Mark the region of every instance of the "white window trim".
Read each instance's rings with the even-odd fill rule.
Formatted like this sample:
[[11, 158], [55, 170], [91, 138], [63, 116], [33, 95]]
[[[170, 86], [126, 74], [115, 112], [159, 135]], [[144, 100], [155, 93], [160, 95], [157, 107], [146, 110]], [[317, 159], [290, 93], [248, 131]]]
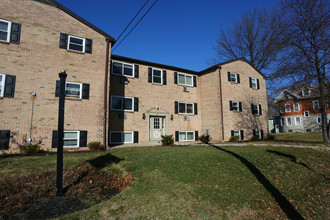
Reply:
[[12, 22], [6, 20], [0, 19], [0, 21], [7, 23], [8, 23], [7, 34], [7, 40], [6, 41], [0, 40], [0, 41], [5, 42], [9, 42], [10, 41], [10, 37], [11, 29]]
[[[286, 125], [289, 126], [292, 126], [292, 118], [291, 117], [287, 117], [286, 120]], [[289, 125], [288, 120], [289, 119], [290, 119], [291, 123], [290, 125]]]
[[[285, 112], [291, 112], [291, 105], [290, 103], [286, 103], [285, 106]], [[287, 106], [289, 106], [290, 108], [290, 110], [287, 111], [286, 105]]]
[[[80, 86], [80, 93], [79, 98], [75, 97], [66, 97], [66, 98], [81, 99], [82, 99], [82, 83], [69, 82], [66, 82], [66, 86], [68, 83], [71, 84], [75, 84]], [[66, 91], [66, 88], [65, 89]]]
[[[110, 143], [113, 144], [121, 144], [130, 143], [134, 143], [134, 132], [132, 131], [110, 131]], [[111, 134], [114, 133], [118, 133], [122, 134], [121, 137], [122, 141], [120, 142], [112, 142], [111, 138]], [[130, 142], [124, 142], [123, 138], [123, 134], [125, 133], [131, 133], [132, 135], [132, 141]]]
[[[184, 85], [193, 87], [194, 81], [193, 83], [194, 79], [193, 75], [181, 73], [177, 73], [177, 79], [178, 85]], [[183, 84], [179, 82], [179, 75], [184, 75], [185, 79], [185, 83]], [[191, 81], [191, 85], [186, 83], [186, 78], [187, 76], [191, 76], [192, 80]]]
[[[120, 63], [123, 65], [122, 68], [123, 68], [122, 70], [122, 74], [114, 73], [113, 70], [113, 66], [115, 65], [112, 65], [111, 74], [116, 75], [123, 76], [131, 78], [134, 78], [135, 76], [135, 65], [130, 63], [127, 63], [119, 61], [114, 60], [113, 59], [112, 64], [115, 63], [113, 62]], [[126, 75], [124, 74], [124, 65], [128, 65], [132, 66], [133, 75], [132, 76]]]
[[[310, 117], [310, 112], [308, 111], [304, 111], [304, 116], [304, 117]], [[308, 112], [308, 116], [306, 116], [306, 114], [305, 113]]]
[[[319, 117], [316, 117], [316, 120], [317, 124], [322, 124], [322, 120], [321, 116], [317, 116]], [[318, 122], [318, 118], [320, 118], [320, 122]]]
[[[314, 100], [315, 101], [312, 101], [314, 111], [315, 110], [319, 110], [320, 108], [319, 100]], [[314, 103], [317, 102], [318, 104], [318, 108], [314, 108]]]
[[[71, 132], [76, 132], [77, 134], [77, 146], [67, 146], [63, 145], [63, 147], [68, 148], [76, 148], [80, 146], [80, 131], [64, 131], [64, 133]], [[63, 142], [65, 140], [63, 136]]]
[[285, 120], [285, 118], [280, 118], [280, 125], [283, 126], [284, 126]]
[[[178, 114], [187, 115], [194, 115], [194, 107], [195, 109], [194, 103], [192, 103], [178, 102]], [[186, 112], [187, 112], [187, 104], [192, 104], [192, 113], [184, 113], [180, 113], [180, 106], [179, 108], [180, 104], [180, 103], [183, 104], [185, 104], [185, 108]]]
[[[67, 50], [75, 51], [78, 52], [85, 53], [85, 47], [86, 39], [84, 38], [79, 37], [71, 35], [68, 35], [68, 37]], [[83, 40], [83, 46], [82, 44], [83, 48], [83, 51], [71, 49], [69, 49], [70, 43], [70, 39], [72, 38], [76, 38], [82, 40]], [[76, 43], [75, 45], [77, 45]]]
[[[152, 75], [151, 73], [152, 77], [151, 75], [152, 79], [152, 83], [155, 84], [163, 85], [163, 70], [154, 68], [152, 68]], [[154, 82], [154, 70], [157, 70], [161, 72], [161, 83]]]
[[[111, 101], [110, 106], [111, 110], [116, 111], [124, 111], [133, 112], [134, 110], [134, 99], [133, 97], [121, 96], [116, 96], [112, 95], [111, 97]], [[122, 100], [122, 108], [120, 109], [114, 109], [112, 106], [112, 100], [114, 97], [119, 98], [123, 99], [121, 100], [125, 99], [123, 98], [132, 99], [132, 109], [130, 110], [124, 110], [123, 108], [123, 104], [124, 104]]]
[[232, 108], [234, 107], [234, 103], [238, 104], [237, 105], [237, 110], [234, 110], [234, 109], [231, 111], [239, 112], [239, 102], [235, 101], [232, 101]]
[[[301, 112], [300, 111], [300, 103], [299, 102], [295, 102], [293, 105], [294, 112]], [[296, 111], [295, 108], [295, 104], [298, 104], [298, 110]]]
[[[295, 119], [295, 125], [298, 126], [302, 125], [302, 118], [300, 116], [296, 116]], [[300, 120], [300, 124], [297, 124], [297, 118], [301, 119]]]
[[[179, 131], [179, 141], [195, 141], [195, 131]], [[186, 133], [186, 138], [188, 138], [188, 132], [192, 132], [193, 134], [193, 139], [191, 140], [180, 140], [180, 133]]]
[[[235, 135], [235, 132], [238, 131], [239, 132], [239, 139], [238, 140], [241, 140], [241, 130], [233, 130]], [[234, 136], [236, 136], [234, 135]]]
[[255, 130], [255, 133], [258, 132], [260, 133], [257, 135], [255, 136], [258, 137], [259, 141], [261, 138], [261, 130]]
[[[257, 79], [255, 78], [253, 78], [251, 77], [251, 88], [256, 89], [258, 89]], [[255, 87], [253, 87], [253, 82], [252, 81], [255, 80]]]
[[3, 97], [4, 95], [5, 85], [6, 75], [4, 74], [0, 74], [1, 75], [3, 80], [2, 79], [2, 84], [0, 84], [0, 87], [2, 87], [2, 92], [0, 93], [0, 97]]
[[[230, 82], [235, 83], [237, 83], [237, 77], [238, 79], [237, 75], [239, 74], [230, 72], [230, 78]], [[231, 74], [235, 75], [235, 81], [232, 81], [231, 78], [232, 80]]]

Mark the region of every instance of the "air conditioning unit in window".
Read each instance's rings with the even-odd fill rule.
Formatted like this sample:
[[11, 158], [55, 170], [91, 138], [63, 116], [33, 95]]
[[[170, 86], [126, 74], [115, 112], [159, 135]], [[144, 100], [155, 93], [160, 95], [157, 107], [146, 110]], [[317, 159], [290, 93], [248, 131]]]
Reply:
[[185, 92], [189, 92], [190, 90], [190, 88], [188, 87], [183, 87], [183, 91]]
[[184, 116], [184, 121], [190, 121], [190, 117], [188, 116]]

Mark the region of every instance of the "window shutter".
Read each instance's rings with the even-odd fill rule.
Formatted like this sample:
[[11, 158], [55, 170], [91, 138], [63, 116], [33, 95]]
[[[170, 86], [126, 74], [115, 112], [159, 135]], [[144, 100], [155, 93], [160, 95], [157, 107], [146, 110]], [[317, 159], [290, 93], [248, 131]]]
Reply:
[[231, 130], [231, 136], [234, 136], [234, 130]]
[[14, 98], [15, 88], [16, 76], [14, 75], [6, 75], [5, 80], [4, 97], [10, 98]]
[[87, 131], [85, 130], [81, 131], [80, 132], [80, 136], [79, 147], [87, 147]]
[[92, 54], [92, 40], [90, 39], [86, 39], [85, 42], [85, 53], [89, 53]]
[[174, 84], [177, 84], [177, 72], [174, 72]]
[[175, 102], [175, 114], [178, 114], [178, 102]]
[[253, 137], [257, 136], [256, 135], [256, 133], [254, 129], [253, 131]]
[[0, 130], [0, 150], [8, 150], [9, 148], [10, 132], [10, 130]]
[[165, 70], [161, 71], [163, 72], [163, 85], [166, 85], [167, 83], [166, 79], [167, 79], [166, 75], [166, 71]]
[[66, 34], [61, 33], [60, 36], [59, 48], [63, 49], [67, 49], [68, 39], [68, 35]]
[[59, 97], [60, 93], [60, 81], [58, 80], [56, 80], [55, 96], [55, 97]]
[[263, 139], [263, 130], [261, 130], [260, 129], [261, 137], [260, 139]]
[[139, 65], [134, 65], [134, 76], [135, 78], [139, 78]]
[[259, 115], [262, 115], [262, 109], [260, 103], [259, 106]]
[[148, 68], [148, 82], [151, 83], [152, 83], [152, 68]]
[[193, 76], [193, 86], [196, 87], [197, 87], [197, 80], [196, 76]]
[[228, 72], [228, 81], [232, 81], [230, 79], [230, 72]]
[[260, 89], [259, 80], [258, 78], [257, 81], [257, 89]]
[[138, 135], [138, 131], [134, 131], [134, 143], [138, 143], [139, 138]]
[[241, 136], [241, 140], [244, 140], [244, 133], [242, 129], [240, 132]]
[[233, 111], [232, 102], [233, 101], [229, 101], [230, 109], [230, 111]]
[[85, 84], [85, 82], [82, 86], [82, 99], [89, 99], [90, 88], [90, 84]]
[[255, 113], [253, 108], [254, 104], [251, 104], [251, 109], [253, 116]]
[[12, 22], [11, 27], [10, 39], [10, 43], [19, 44], [20, 42], [21, 26], [21, 24], [16, 23]]
[[239, 111], [242, 112], [242, 102], [239, 102]]
[[194, 114], [197, 115], [198, 113], [198, 108], [197, 103], [194, 103]]
[[179, 141], [179, 131], [175, 131], [175, 141]]
[[198, 135], [198, 131], [195, 131], [195, 141], [198, 141], [199, 139]]
[[252, 87], [252, 79], [253, 78], [249, 77], [249, 83], [251, 89]]
[[139, 111], [139, 98], [136, 98], [135, 96], [134, 101], [134, 111]]
[[240, 74], [237, 74], [237, 83], [240, 83]]
[[57, 148], [58, 142], [58, 131], [57, 130], [53, 130], [52, 137], [52, 148]]

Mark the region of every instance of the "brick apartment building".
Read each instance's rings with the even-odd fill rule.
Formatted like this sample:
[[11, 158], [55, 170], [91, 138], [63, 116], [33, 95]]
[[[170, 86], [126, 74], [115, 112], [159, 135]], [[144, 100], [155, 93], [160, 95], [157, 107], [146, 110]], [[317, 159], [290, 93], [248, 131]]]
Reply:
[[[31, 134], [32, 143], [41, 140], [44, 149], [56, 148], [58, 101], [58, 73], [64, 68], [67, 72], [65, 115], [65, 135], [64, 144], [66, 148], [86, 147], [87, 142], [107, 140], [106, 144], [151, 143], [159, 141], [161, 135], [172, 134], [178, 142], [196, 141], [202, 133], [209, 133], [215, 142], [226, 141], [232, 136], [238, 136], [240, 140], [246, 140], [253, 136], [263, 137], [268, 130], [267, 119], [267, 106], [265, 77], [255, 69], [244, 59], [238, 59], [216, 65], [199, 72], [115, 55], [111, 55], [111, 46], [116, 42], [112, 37], [53, 0], [4, 0], [0, 6], [0, 149], [10, 152], [18, 151], [17, 144], [29, 139]], [[30, 126], [32, 111], [33, 107], [32, 127]]]

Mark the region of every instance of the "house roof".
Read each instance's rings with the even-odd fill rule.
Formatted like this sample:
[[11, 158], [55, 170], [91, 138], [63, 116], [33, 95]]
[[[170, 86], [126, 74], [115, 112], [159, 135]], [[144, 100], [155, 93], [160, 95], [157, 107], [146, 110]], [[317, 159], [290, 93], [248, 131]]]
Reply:
[[87, 26], [105, 37], [107, 39], [113, 44], [115, 44], [116, 40], [111, 36], [95, 26], [72, 11], [61, 4], [54, 0], [33, 0], [36, 1], [41, 2], [55, 7], [61, 10], [74, 18]]
[[276, 102], [291, 99], [306, 99], [317, 98], [320, 96], [319, 93], [318, 86], [316, 85], [309, 85], [307, 84], [298, 88], [290, 89], [292, 90], [287, 89], [283, 90], [280, 94], [275, 100], [274, 102]]

